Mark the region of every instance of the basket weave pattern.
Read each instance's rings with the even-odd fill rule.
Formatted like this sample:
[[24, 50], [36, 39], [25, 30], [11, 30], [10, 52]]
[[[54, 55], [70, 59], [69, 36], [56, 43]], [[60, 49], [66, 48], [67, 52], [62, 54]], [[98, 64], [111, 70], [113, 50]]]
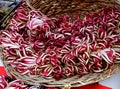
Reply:
[[59, 0], [45, 0], [41, 1], [37, 0], [32, 1], [34, 0], [28, 0], [28, 2], [27, 2], [29, 7], [31, 7], [33, 9], [37, 9], [41, 11], [43, 13], [48, 16], [50, 16], [54, 17], [56, 15], [64, 14], [66, 13], [70, 15], [75, 13], [76, 11], [80, 11], [78, 12], [82, 15], [83, 13], [83, 15], [88, 12], [96, 12], [100, 9], [101, 9], [103, 5], [111, 6], [111, 7], [120, 5], [114, 1], [116, 0], [104, 0], [106, 1], [102, 0], [65, 0], [67, 1]]

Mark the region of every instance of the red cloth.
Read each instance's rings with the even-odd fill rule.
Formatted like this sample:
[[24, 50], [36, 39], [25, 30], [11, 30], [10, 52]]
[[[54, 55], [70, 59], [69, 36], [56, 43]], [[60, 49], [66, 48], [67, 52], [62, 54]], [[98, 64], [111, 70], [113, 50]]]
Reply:
[[96, 84], [84, 85], [86, 86], [72, 88], [70, 89], [112, 89], [112, 88], [105, 86], [104, 86], [100, 84], [94, 83]]
[[0, 76], [7, 76], [7, 74], [4, 67], [2, 66], [0, 66]]

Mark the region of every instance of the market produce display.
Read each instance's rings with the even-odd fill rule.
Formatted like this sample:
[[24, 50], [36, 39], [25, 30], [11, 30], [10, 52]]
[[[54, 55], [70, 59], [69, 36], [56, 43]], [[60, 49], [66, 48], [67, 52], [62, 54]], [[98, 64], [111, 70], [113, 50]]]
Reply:
[[63, 78], [67, 78], [76, 75], [82, 75], [94, 72], [101, 72], [112, 67], [115, 63], [119, 63], [120, 61], [120, 9], [115, 7], [110, 7], [104, 6], [99, 12], [95, 13], [91, 13], [87, 14], [81, 19], [79, 14], [75, 14], [76, 18], [74, 20], [68, 15], [63, 15], [57, 16], [53, 18], [52, 17], [50, 18], [36, 10], [32, 10], [30, 11], [27, 9], [25, 4], [22, 4], [15, 12], [15, 13], [9, 24], [5, 30], [1, 30], [0, 34], [0, 44], [3, 50], [3, 55], [6, 62], [10, 63], [13, 68], [18, 72], [23, 75], [28, 74], [31, 76], [35, 76], [38, 75], [42, 76], [46, 78], [54, 78], [57, 80], [59, 80]]

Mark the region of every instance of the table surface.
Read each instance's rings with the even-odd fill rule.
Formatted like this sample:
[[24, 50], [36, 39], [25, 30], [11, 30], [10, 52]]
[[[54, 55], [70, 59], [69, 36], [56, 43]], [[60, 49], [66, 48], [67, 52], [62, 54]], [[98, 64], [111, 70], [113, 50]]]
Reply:
[[111, 75], [113, 76], [105, 80], [100, 82], [100, 84], [105, 85], [112, 88], [113, 89], [120, 89], [120, 70], [117, 74]]

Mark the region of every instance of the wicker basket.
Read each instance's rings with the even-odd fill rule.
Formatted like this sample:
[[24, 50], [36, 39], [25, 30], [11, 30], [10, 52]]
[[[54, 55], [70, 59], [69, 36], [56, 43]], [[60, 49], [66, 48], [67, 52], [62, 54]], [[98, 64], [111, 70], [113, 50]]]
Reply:
[[[107, 5], [112, 7], [115, 6], [119, 7], [119, 1], [113, 0], [26, 0], [27, 5], [32, 9], [37, 9], [41, 11], [43, 13], [49, 17], [53, 17], [59, 15], [68, 13], [74, 20], [74, 18], [73, 14], [77, 11], [78, 13], [78, 10], [80, 14], [83, 15], [87, 13], [93, 11], [91, 12], [96, 12], [100, 10], [103, 5]], [[28, 75], [22, 75], [15, 71], [15, 70], [10, 64], [3, 60], [3, 62], [5, 66], [6, 70], [10, 76], [13, 75], [15, 75], [16, 78], [22, 80], [27, 84], [38, 86], [43, 85], [43, 86], [56, 87], [62, 87], [66, 88], [82, 86], [84, 85], [93, 83], [101, 81], [107, 78], [108, 78], [119, 70], [119, 64], [114, 64], [114, 66], [110, 69], [104, 71], [100, 73], [91, 73], [87, 74], [82, 77], [79, 75], [74, 76], [69, 78], [58, 80], [58, 81], [54, 79], [49, 79], [44, 77], [38, 76], [32, 76], [32, 77]]]
[[[62, 0], [40, 0], [42, 1], [38, 0], [27, 0], [27, 2], [28, 6], [32, 9], [37, 9], [46, 15], [50, 17], [54, 17], [54, 16], [63, 14], [67, 13], [68, 15], [73, 16], [74, 12], [75, 13], [79, 11], [80, 14], [83, 15], [88, 12], [96, 12], [98, 11], [105, 5], [113, 7], [114, 6], [119, 6], [119, 1], [115, 0], [64, 0], [66, 1]], [[75, 17], [71, 17], [73, 18]]]

